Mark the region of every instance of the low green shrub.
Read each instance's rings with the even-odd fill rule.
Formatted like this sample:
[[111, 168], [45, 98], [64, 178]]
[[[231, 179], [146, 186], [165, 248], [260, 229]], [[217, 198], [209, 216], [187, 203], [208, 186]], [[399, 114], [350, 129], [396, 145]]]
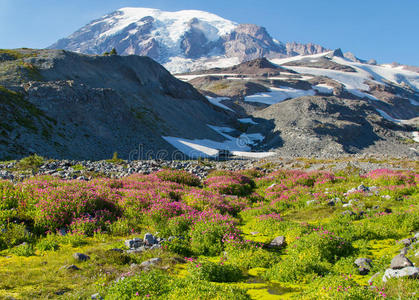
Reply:
[[237, 267], [229, 264], [225, 264], [222, 262], [218, 263], [212, 262], [205, 260], [197, 260], [189, 263], [188, 267], [189, 275], [195, 280], [202, 280], [216, 282], [235, 282], [240, 280], [243, 278], [243, 274], [241, 270]]
[[318, 256], [312, 255], [311, 256], [309, 252], [305, 252], [298, 256], [287, 256], [282, 260], [267, 270], [264, 276], [267, 280], [276, 280], [284, 282], [299, 282], [304, 283], [309, 282], [320, 275], [321, 276], [328, 274], [331, 270], [332, 266], [329, 262], [320, 260]]
[[45, 160], [43, 157], [39, 156], [36, 154], [23, 158], [19, 161], [18, 162], [16, 166], [20, 169], [22, 170], [26, 170], [30, 169], [34, 170], [38, 168], [43, 164]]
[[0, 180], [0, 210], [8, 210], [18, 208], [19, 202], [19, 200], [23, 198], [24, 196], [11, 182], [7, 181]]
[[222, 194], [242, 196], [246, 196], [252, 193], [252, 192], [255, 187], [255, 182], [251, 179], [245, 176], [235, 172], [227, 171], [215, 171], [210, 173], [204, 183], [205, 186], [212, 191]]
[[163, 227], [160, 232], [165, 236], [187, 236], [191, 226], [194, 220], [186, 215], [180, 215], [182, 216], [177, 216], [169, 219], [164, 229]]
[[81, 234], [77, 233], [68, 233], [60, 238], [60, 242], [64, 244], [68, 244], [72, 246], [73, 247], [78, 247], [87, 244], [87, 241], [85, 236]]
[[54, 251], [58, 249], [59, 247], [59, 237], [53, 234], [48, 234], [47, 236], [43, 238], [39, 241], [38, 242], [36, 246], [38, 250], [43, 251], [47, 251], [51, 250]]
[[187, 239], [183, 238], [176, 237], [170, 240], [165, 241], [162, 245], [162, 248], [171, 252], [187, 257], [191, 255], [192, 255], [192, 251], [191, 251], [189, 242]]
[[168, 170], [162, 170], [156, 173], [156, 176], [160, 179], [164, 181], [177, 182], [175, 183], [183, 184], [189, 186], [198, 186], [201, 184], [200, 179], [196, 176], [186, 171], [182, 170], [172, 170], [166, 169]]
[[0, 250], [13, 247], [20, 244], [24, 242], [30, 242], [33, 238], [31, 234], [27, 231], [26, 226], [22, 223], [23, 224], [15, 223], [9, 223], [0, 225]]
[[259, 246], [255, 243], [243, 242], [243, 244], [227, 243], [225, 250], [228, 262], [229, 263], [243, 269], [248, 269], [260, 267], [262, 268], [266, 268], [280, 261], [279, 255], [276, 253], [268, 251]]
[[232, 299], [237, 300], [246, 300], [251, 298], [246, 292], [246, 290], [235, 286], [229, 285], [223, 285], [206, 281], [200, 281], [190, 277], [185, 278], [174, 281], [171, 291], [166, 297], [166, 299], [177, 300], [177, 299], [188, 300], [197, 300], [195, 299], [210, 300], [214, 299], [221, 300], [228, 300]]
[[28, 243], [24, 243], [22, 244], [17, 246], [11, 249], [11, 253], [12, 253], [18, 256], [26, 256], [26, 257], [35, 255], [34, 245]]
[[128, 254], [121, 252], [113, 250], [100, 250], [95, 252], [94, 253], [94, 258], [95, 262], [99, 264], [116, 265], [125, 265], [129, 264], [133, 262], [133, 259]]
[[308, 289], [304, 292], [303, 299], [333, 299], [338, 300], [342, 299], [349, 300], [372, 300], [386, 297], [385, 293], [365, 286], [360, 285], [348, 275], [329, 275], [322, 278], [317, 278], [310, 284]]
[[319, 228], [313, 228], [313, 232], [305, 235], [299, 238], [288, 248], [288, 254], [296, 258], [302, 255], [314, 256], [321, 260], [323, 260], [331, 263], [335, 263], [339, 259], [353, 253], [354, 249], [351, 243], [334, 234], [333, 232]]
[[120, 300], [128, 300], [138, 298], [142, 299], [147, 298], [154, 298], [161, 297], [169, 292], [172, 289], [170, 288], [172, 279], [165, 273], [159, 270], [155, 269], [148, 272], [141, 273], [133, 276], [122, 278], [110, 285], [106, 292], [105, 299]]
[[132, 232], [139, 231], [140, 228], [138, 223], [134, 222], [131, 218], [121, 218], [116, 221], [110, 224], [109, 226], [109, 230], [112, 235], [119, 236], [125, 236], [131, 234]]
[[204, 220], [196, 222], [192, 227], [190, 231], [191, 245], [191, 250], [197, 255], [206, 255], [213, 256], [217, 255], [223, 251], [224, 247], [223, 238], [227, 235], [234, 233], [236, 230], [231, 222], [224, 222], [222, 219], [218, 222]]

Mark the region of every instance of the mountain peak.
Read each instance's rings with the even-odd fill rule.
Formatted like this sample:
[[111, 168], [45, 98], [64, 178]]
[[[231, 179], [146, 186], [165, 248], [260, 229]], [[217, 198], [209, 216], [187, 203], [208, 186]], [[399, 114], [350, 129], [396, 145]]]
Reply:
[[275, 65], [268, 60], [264, 57], [260, 58], [250, 61], [243, 63], [250, 67], [265, 69], [269, 68], [270, 69], [278, 69], [279, 67]]
[[297, 44], [290, 46], [290, 52], [286, 45], [273, 39], [264, 27], [252, 24], [239, 24], [208, 12], [196, 10], [185, 10], [170, 12], [152, 8], [130, 7], [124, 7], [91, 22], [68, 37], [60, 40], [48, 48], [57, 49], [62, 49], [89, 54], [101, 54], [114, 48], [122, 55], [142, 55], [149, 56], [163, 64], [171, 71], [183, 72], [196, 68], [205, 68], [203, 63], [194, 64], [194, 60], [200, 59], [205, 63], [209, 63], [216, 58], [232, 59], [236, 63], [262, 57], [284, 57], [301, 54], [313, 54], [325, 51], [322, 46]]
[[336, 49], [332, 51], [328, 54], [326, 56], [330, 58], [337, 57], [345, 58], [345, 57], [341, 49], [339, 48]]

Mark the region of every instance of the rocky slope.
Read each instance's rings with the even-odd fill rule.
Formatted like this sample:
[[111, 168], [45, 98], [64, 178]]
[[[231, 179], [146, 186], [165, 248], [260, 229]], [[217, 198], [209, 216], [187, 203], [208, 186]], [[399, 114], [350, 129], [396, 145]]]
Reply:
[[230, 67], [180, 74], [175, 78], [151, 58], [135, 56], [107, 56], [85, 55], [59, 50], [20, 50], [0, 50], [0, 147], [1, 159], [16, 158], [32, 153], [37, 153], [50, 158], [93, 159], [110, 158], [116, 150], [122, 158], [135, 159], [153, 157], [171, 159], [224, 156], [229, 155], [254, 158], [267, 158], [279, 153], [283, 156], [301, 156], [334, 157], [364, 153], [408, 157], [418, 157], [419, 79], [417, 73], [393, 66], [379, 65], [347, 59], [340, 50], [308, 56], [274, 59], [259, 58]]
[[206, 138], [222, 141], [226, 138], [210, 128], [206, 124], [223, 124], [231, 121], [231, 114], [211, 104], [190, 85], [175, 78], [161, 66], [150, 58], [135, 56], [88, 56], [60, 50], [39, 50], [22, 49], [18, 50], [0, 50], [0, 159], [15, 158], [34, 153], [53, 158], [92, 159], [110, 158], [115, 150], [121, 157], [129, 158], [156, 156], [168, 156], [176, 150], [161, 137], [166, 135], [187, 137], [191, 139]]
[[186, 10], [174, 12], [167, 12], [155, 9], [129, 7], [120, 9], [91, 22], [68, 37], [60, 40], [49, 47], [53, 49], [63, 49], [90, 54], [101, 54], [114, 48], [121, 54], [126, 55], [135, 54], [149, 56], [161, 63], [172, 72], [182, 72], [195, 69], [200, 69], [204, 66], [211, 66], [214, 60], [223, 59], [223, 63], [232, 65], [239, 62], [260, 57], [282, 57], [320, 53], [327, 50], [323, 47], [315, 44], [283, 43], [272, 38], [264, 27], [251, 24], [238, 24], [207, 12], [194, 10]]
[[338, 49], [322, 54], [268, 60], [264, 58], [246, 62], [232, 67], [218, 68], [177, 75], [180, 79], [190, 82], [213, 102], [222, 108], [235, 111], [248, 132], [258, 133], [263, 137], [256, 149], [274, 151], [286, 156], [311, 156], [330, 157], [358, 153], [372, 153], [395, 156], [418, 157], [419, 123], [419, 77], [416, 73], [397, 66], [383, 65], [358, 59], [353, 55], [343, 53]]
[[413, 155], [412, 150], [402, 145], [404, 136], [408, 138], [407, 129], [402, 126], [382, 118], [378, 112], [366, 100], [344, 99], [331, 96], [327, 97], [321, 96], [306, 96], [275, 104], [255, 113], [255, 117], [273, 121], [274, 129], [266, 135], [266, 142], [264, 146], [270, 149], [276, 148], [279, 153], [293, 153], [297, 156], [306, 156], [335, 157], [346, 154], [361, 153], [380, 153], [392, 155], [396, 154], [406, 156]]

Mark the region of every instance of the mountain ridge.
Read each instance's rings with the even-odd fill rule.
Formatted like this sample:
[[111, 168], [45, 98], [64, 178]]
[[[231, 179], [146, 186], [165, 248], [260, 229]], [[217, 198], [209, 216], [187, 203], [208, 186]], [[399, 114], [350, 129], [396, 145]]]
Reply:
[[49, 49], [62, 49], [89, 54], [101, 54], [115, 48], [119, 54], [126, 55], [134, 54], [150, 56], [172, 72], [182, 72], [189, 71], [195, 68], [190, 60], [206, 59], [205, 63], [209, 63], [211, 59], [223, 57], [229, 59], [235, 59], [232, 64], [261, 57], [285, 57], [303, 54], [314, 54], [323, 52], [327, 49], [317, 44], [283, 43], [272, 38], [264, 27], [252, 24], [240, 24], [223, 18], [211, 13], [197, 10], [185, 10], [173, 12], [167, 12], [156, 9], [127, 7], [108, 14], [87, 24], [66, 38], [61, 39], [49, 47]]

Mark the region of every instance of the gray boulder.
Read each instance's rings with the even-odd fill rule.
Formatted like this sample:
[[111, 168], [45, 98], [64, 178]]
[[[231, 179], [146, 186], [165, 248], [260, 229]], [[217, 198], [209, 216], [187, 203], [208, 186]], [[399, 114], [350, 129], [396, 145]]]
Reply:
[[99, 300], [97, 299], [102, 300], [104, 299], [100, 296], [100, 294], [99, 293], [96, 293], [91, 295], [91, 299]]
[[79, 268], [75, 265], [65, 265], [59, 269], [63, 269], [71, 271], [76, 271], [81, 269]]
[[125, 241], [125, 246], [131, 249], [136, 249], [144, 245], [144, 243], [142, 239], [140, 238], [133, 238], [133, 239]]
[[412, 241], [410, 238], [408, 238], [400, 240], [400, 243], [404, 244], [406, 247], [411, 245]]
[[270, 248], [282, 248], [286, 246], [285, 236], [279, 236], [275, 238], [268, 244], [269, 249]]
[[369, 273], [371, 269], [371, 264], [372, 260], [367, 258], [357, 258], [354, 263], [359, 267], [359, 271], [360, 275], [365, 275]]
[[141, 263], [140, 266], [141, 267], [148, 267], [156, 265], [162, 262], [162, 259], [160, 258], [154, 258], [150, 259]]
[[373, 260], [366, 258], [359, 258], [357, 259], [356, 259], [354, 263], [359, 267], [369, 267], [370, 269], [372, 261]]
[[419, 277], [419, 268], [411, 266], [396, 270], [394, 269], [386, 269], [385, 273], [382, 278], [383, 282], [385, 282], [389, 279], [394, 278], [398, 278], [405, 277], [414, 279], [418, 279]]
[[392, 259], [391, 263], [390, 268], [395, 270], [413, 266], [413, 264], [405, 255], [401, 254], [399, 254]]
[[77, 260], [78, 261], [86, 261], [90, 259], [91, 258], [87, 255], [82, 253], [74, 253], [73, 256], [73, 258]]
[[358, 191], [362, 191], [365, 192], [369, 191], [369, 188], [365, 186], [362, 184], [358, 186], [357, 189]]
[[146, 233], [144, 236], [144, 242], [145, 244], [150, 246], [156, 243], [157, 242], [154, 236], [150, 233]]
[[342, 211], [342, 215], [347, 215], [351, 216], [356, 215], [353, 211], [347, 210], [343, 212]]

